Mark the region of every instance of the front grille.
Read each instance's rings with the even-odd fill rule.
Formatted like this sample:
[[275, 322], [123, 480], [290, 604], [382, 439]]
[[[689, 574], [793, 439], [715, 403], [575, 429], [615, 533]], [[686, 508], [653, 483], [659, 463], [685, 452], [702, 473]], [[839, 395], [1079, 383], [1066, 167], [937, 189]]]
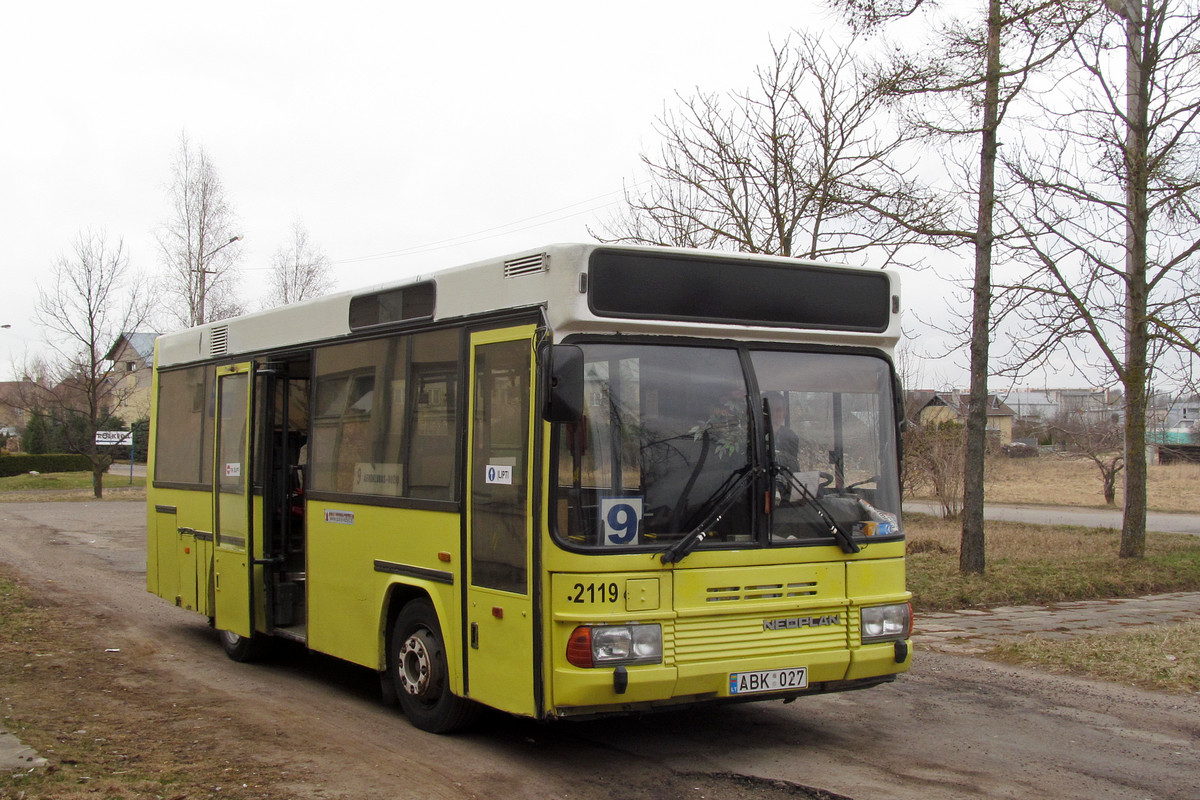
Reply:
[[787, 657], [818, 651], [843, 650], [848, 646], [850, 624], [843, 563], [817, 563], [679, 570], [673, 574], [672, 605], [676, 614], [672, 639], [675, 661], [680, 666], [718, 660]]
[[[721, 659], [741, 658], [746, 659], [766, 656], [799, 654], [844, 648], [848, 646], [850, 616], [843, 605], [782, 612], [760, 612], [684, 617], [676, 620], [671, 640], [675, 663], [679, 665]], [[767, 630], [764, 621], [786, 617], [836, 618], [838, 623]]]
[[706, 603], [723, 603], [777, 599], [783, 599], [815, 596], [817, 592], [817, 582], [811, 582], [761, 584], [741, 586], [707, 587], [705, 599]]

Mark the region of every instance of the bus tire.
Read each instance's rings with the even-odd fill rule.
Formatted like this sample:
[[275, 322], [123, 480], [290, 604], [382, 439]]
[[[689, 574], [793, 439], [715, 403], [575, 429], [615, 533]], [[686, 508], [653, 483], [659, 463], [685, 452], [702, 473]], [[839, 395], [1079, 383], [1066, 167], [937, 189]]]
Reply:
[[475, 720], [479, 710], [476, 704], [451, 692], [448, 666], [443, 639], [435, 610], [428, 600], [418, 599], [405, 604], [396, 618], [389, 643], [389, 671], [398, 701], [410, 723], [421, 730], [441, 734], [462, 730]]
[[219, 636], [222, 648], [229, 658], [240, 663], [246, 663], [261, 660], [269, 654], [271, 647], [271, 640], [267, 637], [257, 633], [249, 637], [244, 637], [229, 630], [219, 629]]

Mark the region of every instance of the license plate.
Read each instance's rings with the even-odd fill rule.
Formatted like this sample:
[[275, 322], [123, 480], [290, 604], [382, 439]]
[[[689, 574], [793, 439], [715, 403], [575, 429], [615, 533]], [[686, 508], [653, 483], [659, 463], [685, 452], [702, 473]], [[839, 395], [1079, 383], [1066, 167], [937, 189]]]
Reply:
[[729, 674], [729, 695], [736, 695], [807, 688], [808, 684], [807, 667], [735, 673]]

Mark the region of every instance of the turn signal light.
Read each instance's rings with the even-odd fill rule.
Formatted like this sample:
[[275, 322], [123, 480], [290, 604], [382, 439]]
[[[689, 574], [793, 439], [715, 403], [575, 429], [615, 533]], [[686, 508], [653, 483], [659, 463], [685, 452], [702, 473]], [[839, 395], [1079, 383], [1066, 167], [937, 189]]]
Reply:
[[568, 641], [567, 652], [567, 659], [569, 663], [577, 667], [590, 668], [594, 666], [592, 652], [591, 627], [577, 627], [572, 633]]

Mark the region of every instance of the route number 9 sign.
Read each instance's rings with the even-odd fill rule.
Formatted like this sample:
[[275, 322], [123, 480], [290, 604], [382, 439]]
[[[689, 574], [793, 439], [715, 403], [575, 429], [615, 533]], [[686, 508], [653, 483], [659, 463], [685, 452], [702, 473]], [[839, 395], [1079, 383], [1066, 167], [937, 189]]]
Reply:
[[602, 543], [606, 546], [625, 546], [636, 544], [643, 513], [643, 502], [641, 498], [621, 497], [601, 498], [600, 505]]

